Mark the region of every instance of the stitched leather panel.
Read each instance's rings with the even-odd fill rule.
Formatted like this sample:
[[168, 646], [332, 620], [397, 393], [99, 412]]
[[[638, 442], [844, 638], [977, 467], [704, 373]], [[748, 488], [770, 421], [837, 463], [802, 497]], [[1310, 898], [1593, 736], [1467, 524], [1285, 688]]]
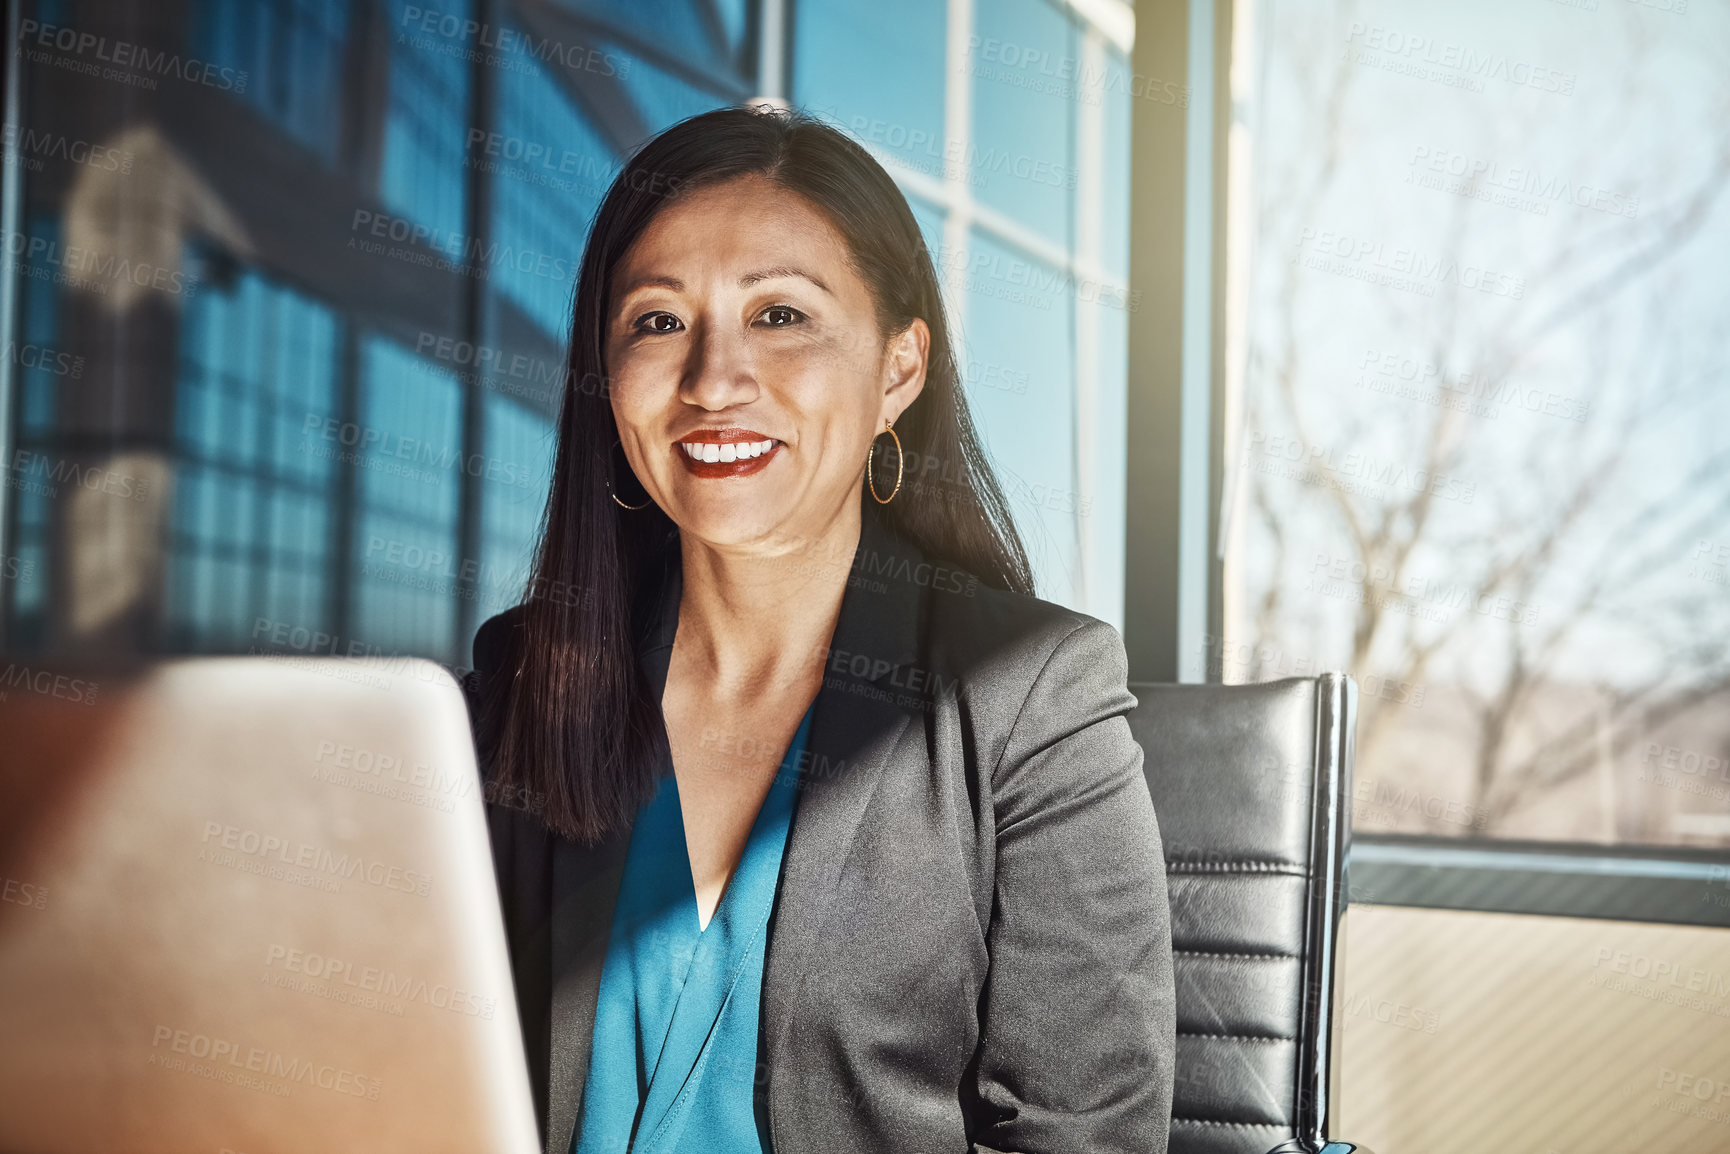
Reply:
[[1168, 1150], [1173, 1154], [1263, 1154], [1293, 1135], [1289, 1127], [1240, 1123], [1218, 1123], [1173, 1117]]
[[1295, 957], [1203, 954], [1181, 952], [1174, 954], [1179, 1031], [1220, 1034], [1291, 1036], [1295, 1033], [1301, 990], [1301, 960]]
[[[1282, 875], [1230, 876], [1167, 874], [1174, 948], [1231, 953], [1275, 953], [1296, 954], [1302, 951], [1305, 904], [1308, 886], [1306, 878]], [[1160, 817], [1162, 830], [1166, 819], [1163, 813]]]
[[1173, 1104], [1173, 1116], [1285, 1125], [1289, 1124], [1295, 1084], [1296, 1056], [1295, 1044], [1289, 1041], [1266, 1041], [1240, 1036], [1197, 1036], [1178, 1032], [1176, 1070]]
[[1315, 755], [1315, 682], [1310, 679], [1292, 679], [1256, 685], [1131, 685], [1140, 705], [1129, 715], [1130, 728], [1145, 751], [1144, 769], [1161, 827], [1168, 862], [1214, 863], [1250, 860], [1307, 868]]

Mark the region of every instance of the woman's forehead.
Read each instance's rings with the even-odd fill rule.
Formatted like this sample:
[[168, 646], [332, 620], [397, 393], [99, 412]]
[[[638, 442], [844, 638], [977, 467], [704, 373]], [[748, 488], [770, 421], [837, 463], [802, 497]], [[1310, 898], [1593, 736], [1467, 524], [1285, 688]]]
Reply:
[[661, 271], [637, 267], [650, 262], [716, 266], [742, 272], [745, 265], [774, 266], [849, 263], [846, 241], [822, 211], [799, 194], [759, 176], [749, 176], [690, 192], [657, 214], [620, 262], [620, 269], [648, 275]]

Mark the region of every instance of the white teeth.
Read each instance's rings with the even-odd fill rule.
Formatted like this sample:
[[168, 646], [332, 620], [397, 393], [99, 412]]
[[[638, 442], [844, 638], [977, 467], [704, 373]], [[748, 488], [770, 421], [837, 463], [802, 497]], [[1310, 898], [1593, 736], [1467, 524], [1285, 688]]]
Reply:
[[709, 463], [725, 463], [753, 459], [771, 451], [779, 443], [771, 438], [758, 442], [718, 444], [714, 443], [678, 442], [679, 447], [694, 460]]

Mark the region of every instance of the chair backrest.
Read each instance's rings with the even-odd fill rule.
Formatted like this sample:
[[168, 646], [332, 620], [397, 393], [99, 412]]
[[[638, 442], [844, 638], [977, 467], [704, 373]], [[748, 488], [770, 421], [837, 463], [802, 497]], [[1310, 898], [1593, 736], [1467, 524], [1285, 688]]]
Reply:
[[1285, 1138], [1319, 1146], [1327, 1137], [1337, 1067], [1334, 1022], [1339, 917], [1343, 913], [1356, 685], [1341, 673], [1249, 685], [1131, 684], [1139, 703], [1129, 719], [1145, 755], [1145, 771], [1161, 828], [1170, 893], [1178, 1023], [1170, 1154], [1263, 1154]]

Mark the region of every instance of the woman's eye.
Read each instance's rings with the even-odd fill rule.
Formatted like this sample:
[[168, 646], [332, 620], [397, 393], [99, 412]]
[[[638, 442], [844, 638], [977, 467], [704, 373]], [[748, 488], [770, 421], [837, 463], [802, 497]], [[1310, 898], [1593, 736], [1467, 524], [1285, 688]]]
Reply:
[[672, 314], [664, 312], [654, 312], [646, 315], [638, 320], [635, 327], [640, 331], [652, 333], [669, 333], [677, 331], [681, 326], [678, 318]]
[[771, 306], [763, 312], [762, 318], [771, 327], [785, 327], [795, 324], [804, 319], [803, 313], [788, 306]]

